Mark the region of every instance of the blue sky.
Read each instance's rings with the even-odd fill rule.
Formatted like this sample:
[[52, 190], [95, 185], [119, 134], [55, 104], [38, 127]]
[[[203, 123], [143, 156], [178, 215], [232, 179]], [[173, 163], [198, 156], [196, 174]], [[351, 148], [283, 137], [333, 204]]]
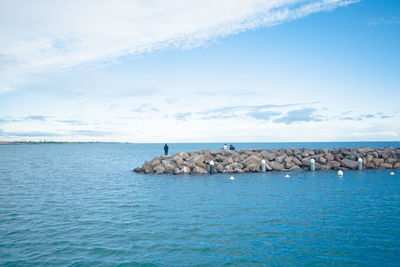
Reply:
[[0, 6], [0, 33], [3, 40], [0, 44], [0, 140], [40, 140], [158, 142], [335, 141], [400, 140], [400, 117], [398, 105], [400, 94], [400, 1], [290, 0], [260, 1], [177, 1], [171, 4], [160, 1], [120, 1], [110, 2], [104, 1], [70, 2], [39, 1], [22, 6], [14, 1], [1, 1]]

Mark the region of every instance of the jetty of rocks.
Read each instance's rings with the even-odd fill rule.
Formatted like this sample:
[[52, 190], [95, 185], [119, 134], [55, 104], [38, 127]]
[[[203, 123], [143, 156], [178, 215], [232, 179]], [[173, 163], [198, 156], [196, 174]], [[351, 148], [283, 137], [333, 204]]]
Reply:
[[362, 157], [362, 169], [400, 169], [400, 148], [387, 147], [385, 148], [356, 148], [322, 149], [292, 148], [276, 150], [277, 149], [250, 149], [233, 151], [227, 150], [204, 150], [197, 152], [182, 152], [172, 155], [157, 157], [150, 161], [146, 161], [142, 166], [134, 169], [135, 172], [143, 174], [205, 174], [210, 172], [210, 162], [213, 161], [216, 173], [232, 173], [261, 172], [262, 159], [266, 161], [266, 171], [309, 171], [311, 158], [315, 160], [315, 170], [331, 170], [340, 169], [345, 170], [358, 168], [358, 159]]

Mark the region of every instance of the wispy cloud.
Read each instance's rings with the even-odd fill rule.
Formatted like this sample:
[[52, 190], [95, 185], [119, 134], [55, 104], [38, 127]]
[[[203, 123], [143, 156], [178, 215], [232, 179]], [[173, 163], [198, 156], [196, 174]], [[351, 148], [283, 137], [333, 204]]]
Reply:
[[185, 121], [191, 117], [192, 113], [190, 112], [180, 112], [174, 115], [174, 116], [176, 119], [181, 121]]
[[48, 118], [45, 116], [40, 116], [36, 115], [34, 116], [28, 116], [21, 119], [21, 120], [30, 121], [44, 121]]
[[290, 111], [285, 115], [279, 118], [274, 119], [274, 122], [280, 123], [291, 124], [297, 122], [321, 121], [323, 121], [321, 117], [314, 114], [316, 110], [315, 108], [302, 108], [304, 109], [299, 109]]
[[[342, 116], [339, 116], [339, 120], [347, 121], [345, 120], [352, 121], [361, 121], [367, 119], [386, 119], [395, 117], [380, 112], [373, 114], [367, 114], [355, 115], [351, 115], [355, 112], [350, 111], [348, 112], [342, 113]], [[343, 116], [344, 115], [346, 116]]]
[[397, 17], [393, 16], [391, 17], [386, 17], [376, 18], [372, 18], [367, 21], [367, 25], [373, 26], [389, 24], [400, 24], [400, 17]]
[[273, 117], [279, 116], [281, 114], [280, 112], [270, 111], [254, 111], [256, 112], [251, 112], [247, 113], [247, 115], [253, 118], [260, 120], [264, 120], [268, 121], [269, 120]]
[[65, 124], [78, 125], [84, 125], [88, 124], [84, 122], [79, 120], [58, 120], [58, 122], [65, 123]]
[[[188, 49], [206, 44], [213, 40], [254, 28], [273, 26], [286, 21], [301, 18], [311, 14], [336, 8], [358, 2], [358, 0], [277, 0], [272, 1], [256, 0], [239, 0], [225, 1], [221, 0], [189, 1], [128, 1], [124, 0], [108, 1], [104, 0], [83, 2], [77, 0], [63, 1], [39, 0], [33, 5], [22, 5], [16, 1], [1, 1], [0, 6], [0, 16], [2, 20], [0, 27], [0, 34], [2, 38], [0, 45], [0, 93], [15, 89], [35, 79], [39, 73], [58, 71], [89, 64], [102, 64], [116, 61], [123, 56], [133, 56], [165, 48]], [[11, 13], [10, 10], [19, 10]]]

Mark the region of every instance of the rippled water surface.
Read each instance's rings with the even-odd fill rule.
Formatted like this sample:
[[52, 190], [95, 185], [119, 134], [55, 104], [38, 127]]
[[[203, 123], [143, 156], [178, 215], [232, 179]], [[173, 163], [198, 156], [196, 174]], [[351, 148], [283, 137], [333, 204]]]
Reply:
[[[347, 171], [342, 179], [338, 178], [335, 172], [291, 173], [291, 178], [285, 178], [285, 173], [237, 174], [232, 182], [227, 175], [195, 175], [189, 176], [157, 175], [142, 175], [133, 173], [131, 169], [162, 153], [162, 144], [56, 144], [50, 145], [0, 145], [0, 265], [70, 265], [74, 264], [109, 266], [120, 264], [191, 265], [199, 264], [214, 265], [232, 264], [237, 265], [400, 265], [400, 171], [391, 177], [388, 170], [364, 171]], [[237, 148], [275, 147], [313, 147], [317, 148], [373, 146], [398, 146], [398, 143], [350, 143], [282, 144], [236, 144]], [[205, 148], [219, 148], [222, 144], [170, 144], [171, 152], [193, 151]]]

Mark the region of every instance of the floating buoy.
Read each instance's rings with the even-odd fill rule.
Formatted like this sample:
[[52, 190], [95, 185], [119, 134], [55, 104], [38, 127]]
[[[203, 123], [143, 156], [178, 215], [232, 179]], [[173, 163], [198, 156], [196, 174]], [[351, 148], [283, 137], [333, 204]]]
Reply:
[[234, 180], [236, 179], [232, 176], [228, 179], [233, 180]]
[[395, 173], [393, 171], [389, 174], [391, 175], [395, 175]]
[[290, 178], [290, 176], [291, 175], [287, 174], [286, 173], [285, 178]]
[[340, 169], [337, 173], [339, 177], [342, 177], [343, 175], [343, 171], [341, 170]]

